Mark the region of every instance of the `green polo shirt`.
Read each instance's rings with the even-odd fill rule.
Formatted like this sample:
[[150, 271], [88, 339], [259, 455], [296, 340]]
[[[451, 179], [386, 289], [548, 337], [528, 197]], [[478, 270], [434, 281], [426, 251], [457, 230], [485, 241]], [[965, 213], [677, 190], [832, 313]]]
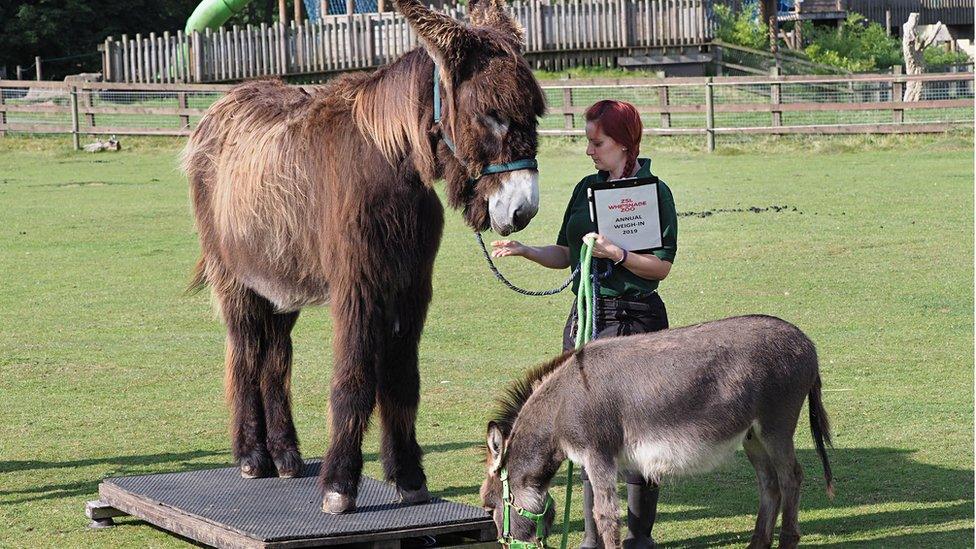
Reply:
[[[595, 223], [591, 221], [588, 203], [587, 190], [592, 183], [607, 181], [608, 173], [602, 171], [586, 177], [577, 184], [568, 205], [555, 244], [569, 247], [571, 267], [574, 271], [579, 263], [583, 235], [596, 231]], [[600, 292], [602, 296], [636, 299], [646, 296], [657, 289], [659, 282], [642, 278], [623, 267], [614, 267], [610, 277], [601, 282]], [[672, 194], [668, 186], [662, 180], [658, 186], [659, 213], [663, 247], [652, 252], [656, 257], [674, 263], [677, 249], [677, 216]], [[639, 167], [636, 177], [648, 177], [652, 175], [650, 169], [651, 159], [638, 158]], [[574, 293], [578, 292], [579, 278], [577, 274], [572, 287]]]

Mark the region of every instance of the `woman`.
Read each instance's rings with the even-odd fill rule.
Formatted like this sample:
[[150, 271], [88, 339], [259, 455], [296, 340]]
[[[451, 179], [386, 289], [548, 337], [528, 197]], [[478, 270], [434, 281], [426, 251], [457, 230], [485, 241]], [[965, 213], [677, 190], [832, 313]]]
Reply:
[[[658, 185], [658, 198], [663, 246], [650, 253], [635, 253], [624, 249], [597, 232], [589, 212], [587, 190], [592, 184], [610, 179], [650, 176], [650, 159], [637, 157], [643, 128], [637, 109], [629, 103], [604, 99], [586, 110], [587, 155], [592, 159], [598, 172], [586, 177], [577, 184], [567, 207], [555, 244], [546, 246], [528, 246], [512, 239], [492, 242], [494, 257], [521, 256], [546, 267], [557, 269], [576, 268], [584, 238], [594, 236], [593, 257], [601, 259], [600, 272], [605, 271], [608, 263], [613, 263], [610, 275], [601, 281], [596, 316], [597, 338], [618, 336], [657, 331], [669, 327], [666, 308], [657, 291], [659, 283], [668, 276], [677, 251], [677, 216], [671, 191], [662, 181]], [[627, 473], [628, 513], [628, 533], [623, 544], [626, 549], [655, 546], [651, 535], [658, 498], [658, 485], [646, 482], [640, 474]], [[592, 549], [598, 547], [598, 538], [592, 514], [593, 496], [592, 488], [583, 470], [585, 535], [580, 549]], [[577, 324], [575, 301], [563, 332], [563, 350], [573, 349]], [[578, 275], [573, 284], [574, 293], [578, 291], [579, 279]]]

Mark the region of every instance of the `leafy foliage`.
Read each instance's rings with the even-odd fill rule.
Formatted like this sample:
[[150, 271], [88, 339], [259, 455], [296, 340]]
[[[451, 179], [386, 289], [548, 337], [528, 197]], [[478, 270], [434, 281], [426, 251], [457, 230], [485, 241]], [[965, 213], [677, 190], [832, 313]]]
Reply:
[[868, 22], [860, 14], [850, 13], [839, 29], [824, 27], [817, 27], [808, 22], [804, 24], [803, 34], [810, 39], [811, 44], [804, 49], [812, 61], [842, 68], [855, 72], [863, 72], [889, 68], [894, 65], [902, 63], [900, 44], [896, 39], [888, 36], [884, 28], [873, 22]]
[[722, 4], [716, 5], [714, 8], [717, 25], [716, 34], [719, 39], [727, 43], [739, 45], [756, 49], [769, 49], [769, 33], [768, 26], [760, 20], [757, 3], [752, 3], [743, 6], [742, 10], [735, 14], [729, 6]]
[[924, 60], [926, 67], [932, 67], [972, 63], [973, 61], [965, 52], [959, 51], [950, 51], [942, 45], [931, 45], [923, 51]]

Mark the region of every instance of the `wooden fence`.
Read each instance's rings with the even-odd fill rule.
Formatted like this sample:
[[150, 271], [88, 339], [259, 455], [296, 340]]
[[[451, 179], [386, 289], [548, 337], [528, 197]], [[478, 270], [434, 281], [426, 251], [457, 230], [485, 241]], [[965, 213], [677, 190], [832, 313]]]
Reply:
[[[713, 148], [716, 135], [737, 134], [888, 133], [944, 132], [956, 126], [973, 127], [973, 72], [907, 76], [883, 74], [832, 76], [810, 76], [571, 80], [542, 82], [549, 104], [549, 113], [540, 120], [540, 135], [584, 135], [581, 117], [587, 106], [600, 99], [610, 97], [632, 101], [644, 116], [645, 133], [659, 135], [702, 134]], [[74, 84], [0, 80], [0, 132], [71, 133], [77, 146], [81, 135], [188, 135], [211, 103], [228, 91], [227, 85], [80, 83]], [[923, 81], [923, 101], [902, 102], [903, 88], [908, 81]], [[317, 86], [306, 86], [312, 92]]]
[[849, 12], [856, 12], [883, 26], [889, 23], [893, 31], [897, 31], [907, 20], [910, 13], [915, 12], [920, 13], [920, 24], [933, 24], [940, 21], [948, 25], [974, 25], [974, 0], [847, 0], [847, 8]]
[[[225, 28], [187, 35], [182, 32], [131, 36], [108, 37], [102, 46], [104, 80], [111, 82], [147, 83], [210, 82], [232, 81], [269, 75], [298, 76], [377, 67], [391, 61], [418, 45], [417, 36], [398, 12], [328, 16], [296, 25], [267, 25]], [[538, 67], [566, 61], [571, 54], [583, 61], [590, 58], [630, 52], [635, 48], [674, 48], [703, 46], [712, 39], [712, 27], [707, 14], [711, 0], [517, 0], [507, 8], [526, 30], [526, 58]], [[444, 10], [452, 17], [463, 19], [466, 7], [460, 6]]]

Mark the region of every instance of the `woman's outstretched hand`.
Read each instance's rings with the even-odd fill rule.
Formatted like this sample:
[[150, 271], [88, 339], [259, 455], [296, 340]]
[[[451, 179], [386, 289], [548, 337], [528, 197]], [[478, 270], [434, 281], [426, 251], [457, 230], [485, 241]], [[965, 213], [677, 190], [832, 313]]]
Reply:
[[492, 250], [491, 255], [495, 258], [509, 256], [524, 256], [528, 248], [516, 240], [499, 240], [491, 242]]

